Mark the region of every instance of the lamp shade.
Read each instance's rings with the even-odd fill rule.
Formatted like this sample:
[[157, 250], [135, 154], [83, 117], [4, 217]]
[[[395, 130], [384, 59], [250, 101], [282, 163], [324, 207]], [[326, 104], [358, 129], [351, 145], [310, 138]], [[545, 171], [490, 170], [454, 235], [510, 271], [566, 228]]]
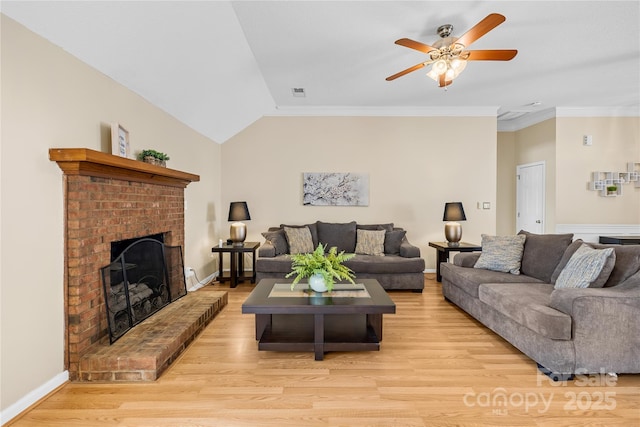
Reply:
[[248, 208], [247, 203], [243, 201], [239, 202], [231, 202], [229, 210], [228, 221], [237, 221], [250, 220], [250, 214]]
[[444, 214], [443, 217], [443, 221], [466, 221], [466, 218], [462, 203], [460, 202], [451, 202], [445, 204]]

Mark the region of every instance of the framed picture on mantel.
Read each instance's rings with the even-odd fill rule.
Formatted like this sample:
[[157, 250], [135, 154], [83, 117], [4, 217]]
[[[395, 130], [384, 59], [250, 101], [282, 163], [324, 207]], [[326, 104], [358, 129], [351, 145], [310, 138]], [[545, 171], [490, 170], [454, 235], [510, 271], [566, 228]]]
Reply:
[[117, 123], [113, 123], [111, 126], [112, 150], [112, 154], [118, 156], [122, 157], [129, 158], [130, 150], [129, 132], [123, 127]]

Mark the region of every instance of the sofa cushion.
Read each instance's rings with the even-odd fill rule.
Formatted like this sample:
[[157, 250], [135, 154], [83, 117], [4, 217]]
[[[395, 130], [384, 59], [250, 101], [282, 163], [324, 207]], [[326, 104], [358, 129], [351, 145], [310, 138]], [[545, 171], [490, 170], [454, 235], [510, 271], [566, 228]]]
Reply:
[[[375, 274], [393, 274], [416, 273], [423, 273], [425, 266], [423, 258], [405, 258], [398, 256], [387, 256], [383, 257], [368, 255], [357, 255], [343, 264], [355, 271], [356, 279], [360, 273]], [[265, 258], [260, 257], [256, 259], [256, 270], [265, 273], [279, 273], [284, 274], [289, 273], [292, 269], [292, 262], [289, 255], [281, 255], [273, 257]]]
[[391, 231], [387, 231], [385, 234], [384, 247], [384, 253], [391, 255], [396, 255], [400, 254], [401, 245], [404, 239], [406, 234], [406, 230], [395, 230]]
[[269, 242], [275, 249], [275, 255], [279, 255], [288, 253], [288, 245], [285, 233], [283, 229], [278, 229], [273, 231], [269, 231], [261, 233], [265, 240]]
[[350, 253], [354, 253], [356, 244], [356, 222], [354, 221], [347, 223], [328, 223], [317, 221], [318, 237], [319, 244], [320, 243], [327, 246], [327, 250], [332, 247], [337, 247], [338, 252], [343, 251]]
[[282, 273], [282, 278], [286, 274], [292, 271], [292, 262], [291, 257], [287, 254], [283, 255], [279, 255], [274, 257], [258, 257], [256, 260], [256, 271], [263, 273]]
[[294, 254], [309, 253], [314, 251], [314, 247], [311, 233], [308, 227], [291, 227], [285, 226], [284, 230], [289, 248], [289, 253]]
[[583, 243], [573, 254], [564, 268], [560, 273], [555, 283], [555, 289], [569, 288], [603, 287], [612, 272], [616, 260], [615, 253], [613, 248], [601, 249], [593, 249], [588, 245]]
[[526, 236], [522, 258], [520, 272], [525, 275], [534, 277], [541, 280], [546, 283], [551, 283], [551, 277], [560, 261], [566, 249], [572, 242], [573, 234], [535, 234], [522, 230], [517, 234], [522, 234]]
[[386, 231], [384, 229], [376, 230], [356, 229], [357, 235], [355, 253], [358, 254], [380, 256], [384, 256], [384, 244]]
[[502, 272], [508, 272], [515, 275], [520, 275], [520, 270], [522, 257], [526, 236], [521, 234], [512, 236], [491, 236], [482, 234], [482, 251], [480, 256], [474, 267], [476, 269], [484, 269]]
[[523, 275], [514, 275], [507, 273], [481, 269], [477, 269], [462, 267], [449, 263], [440, 263], [442, 279], [452, 283], [473, 297], [478, 298], [478, 288], [481, 284], [486, 283], [543, 283], [538, 279]]
[[394, 223], [387, 223], [383, 224], [357, 224], [355, 229], [372, 230], [378, 230], [393, 231], [394, 225]]
[[409, 273], [423, 273], [425, 266], [424, 259], [420, 258], [407, 258], [395, 255], [389, 255], [384, 257], [369, 255], [356, 255], [355, 257], [345, 262], [344, 265], [352, 269], [355, 273], [357, 278], [359, 273], [380, 274]]
[[571, 340], [572, 322], [571, 316], [549, 307], [553, 285], [542, 283], [529, 284], [525, 286], [518, 283], [487, 283], [479, 286], [479, 299], [499, 312], [531, 330], [547, 338], [558, 340]]

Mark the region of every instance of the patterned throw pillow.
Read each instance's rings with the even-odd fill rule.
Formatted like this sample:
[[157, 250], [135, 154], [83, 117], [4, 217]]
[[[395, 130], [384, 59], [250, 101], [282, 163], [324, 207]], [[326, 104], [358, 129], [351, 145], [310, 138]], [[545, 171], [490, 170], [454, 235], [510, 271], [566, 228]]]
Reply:
[[521, 263], [526, 235], [500, 236], [490, 236], [482, 234], [482, 251], [480, 256], [474, 267], [484, 269], [502, 272], [508, 272], [519, 276], [520, 272]]
[[357, 237], [355, 253], [360, 254], [380, 256], [384, 256], [384, 246], [386, 230], [373, 230], [357, 229]]
[[293, 255], [303, 253], [309, 253], [314, 251], [313, 241], [310, 229], [307, 227], [286, 227], [285, 225], [284, 229], [289, 247], [289, 253]]
[[[601, 249], [593, 249], [588, 245], [583, 243], [575, 252], [571, 257], [564, 268], [560, 273], [555, 283], [555, 289], [568, 288], [602, 287], [611, 273], [615, 259], [615, 253], [613, 248]], [[614, 262], [607, 262], [613, 257]]]

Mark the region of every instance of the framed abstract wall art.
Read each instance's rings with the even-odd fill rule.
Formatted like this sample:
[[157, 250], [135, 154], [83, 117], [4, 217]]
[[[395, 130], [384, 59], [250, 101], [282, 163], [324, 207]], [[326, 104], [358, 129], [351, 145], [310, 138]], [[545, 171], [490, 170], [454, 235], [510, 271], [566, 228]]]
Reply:
[[369, 174], [354, 173], [322, 172], [320, 173], [303, 173], [303, 205], [318, 206], [369, 206]]

